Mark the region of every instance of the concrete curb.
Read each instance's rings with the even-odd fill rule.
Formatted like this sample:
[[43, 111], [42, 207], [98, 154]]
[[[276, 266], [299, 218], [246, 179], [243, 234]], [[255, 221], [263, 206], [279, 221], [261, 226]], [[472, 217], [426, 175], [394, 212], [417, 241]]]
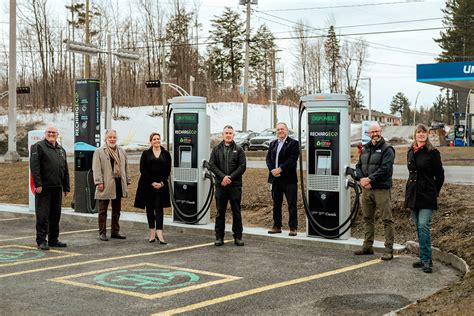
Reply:
[[[457, 270], [461, 272], [464, 276], [470, 272], [470, 268], [466, 261], [459, 257], [451, 253], [444, 252], [440, 250], [440, 249], [436, 247], [432, 247], [432, 254], [433, 260], [439, 261], [445, 264], [451, 265], [453, 267]], [[419, 243], [412, 241], [407, 241], [405, 244], [407, 252], [417, 255], [419, 252]]]
[[[298, 236], [292, 237], [288, 236], [288, 231], [284, 231], [280, 234], [269, 235], [266, 228], [260, 227], [256, 227], [244, 226], [243, 237], [244, 241], [249, 240], [270, 240], [279, 242], [288, 246], [295, 245], [312, 245], [319, 247], [349, 251], [357, 250], [361, 248], [363, 243], [363, 239], [350, 238], [346, 240], [336, 240], [313, 237], [309, 237], [303, 232], [298, 232]], [[192, 225], [174, 222], [170, 216], [164, 216], [165, 231], [169, 231], [181, 233], [190, 232], [194, 234], [205, 235], [214, 241], [214, 223], [210, 223], [205, 225]], [[62, 208], [62, 213], [61, 222], [68, 223], [76, 223], [89, 224], [97, 228], [97, 214], [79, 213], [70, 208]], [[130, 227], [143, 229], [145, 237], [148, 233], [148, 225], [145, 213], [127, 212], [121, 212], [120, 223], [122, 228]], [[0, 203], [0, 214], [7, 212], [35, 216], [34, 212], [28, 210], [28, 205], [10, 204]], [[384, 252], [384, 243], [380, 241], [375, 241], [373, 247], [376, 252]], [[401, 254], [405, 249], [404, 245], [394, 244], [394, 254]], [[226, 225], [226, 234], [227, 238], [231, 238], [232, 234], [231, 225]], [[108, 212], [109, 219], [110, 224], [110, 212]]]
[[[464, 277], [471, 272], [469, 266], [465, 260], [451, 253], [444, 252], [436, 247], [432, 247], [432, 254], [433, 260], [441, 262], [445, 264], [450, 265], [462, 273]], [[407, 253], [418, 255], [419, 251], [419, 243], [412, 241], [407, 241], [405, 244], [406, 248], [405, 249]], [[400, 312], [409, 308], [413, 307], [417, 305], [419, 301], [423, 300], [424, 298], [398, 309], [385, 314], [385, 315], [390, 316], [395, 316]]]

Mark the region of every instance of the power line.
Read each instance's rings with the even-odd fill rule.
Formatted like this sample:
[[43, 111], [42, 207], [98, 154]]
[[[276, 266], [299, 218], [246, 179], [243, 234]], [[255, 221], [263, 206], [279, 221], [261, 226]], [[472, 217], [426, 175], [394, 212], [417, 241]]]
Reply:
[[287, 11], [318, 10], [330, 9], [347, 8], [356, 7], [377, 6], [385, 5], [402, 4], [407, 4], [419, 2], [424, 2], [424, 0], [409, 0], [411, 1], [407, 1], [385, 2], [371, 3], [363, 4], [341, 5], [337, 6], [315, 7], [297, 8], [277, 9], [263, 10], [260, 12], [268, 12]]

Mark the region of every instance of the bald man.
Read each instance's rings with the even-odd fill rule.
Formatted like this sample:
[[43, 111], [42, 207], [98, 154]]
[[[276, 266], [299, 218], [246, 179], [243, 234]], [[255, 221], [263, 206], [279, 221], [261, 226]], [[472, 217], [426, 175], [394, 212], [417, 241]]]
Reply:
[[385, 242], [385, 251], [381, 259], [384, 260], [393, 260], [394, 225], [391, 206], [391, 193], [393, 168], [395, 153], [393, 147], [387, 144], [382, 136], [382, 130], [378, 123], [372, 123], [368, 129], [370, 141], [362, 147], [358, 163], [356, 165], [356, 177], [360, 182], [362, 189], [361, 205], [363, 213], [365, 236], [362, 249], [355, 251], [355, 255], [370, 255], [374, 253], [372, 246], [374, 241], [375, 227], [375, 212], [377, 208], [381, 211], [384, 226]]
[[58, 129], [53, 126], [48, 126], [45, 131], [45, 138], [31, 147], [30, 163], [30, 167], [35, 189], [35, 199], [36, 229], [37, 233], [36, 240], [39, 249], [44, 250], [49, 250], [49, 247], [67, 247], [66, 243], [58, 241], [59, 231], [59, 224], [61, 213], [62, 195], [66, 196], [70, 190], [70, 186], [66, 152], [63, 147], [59, 145], [57, 141], [59, 134]]

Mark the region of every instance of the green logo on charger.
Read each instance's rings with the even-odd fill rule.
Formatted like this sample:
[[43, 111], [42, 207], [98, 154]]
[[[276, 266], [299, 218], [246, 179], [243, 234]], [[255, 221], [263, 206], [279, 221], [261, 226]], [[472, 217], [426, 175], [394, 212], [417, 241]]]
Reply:
[[310, 123], [335, 123], [337, 124], [338, 119], [337, 115], [323, 114], [310, 114]]
[[123, 269], [105, 273], [99, 275], [94, 278], [95, 282], [101, 285], [108, 287], [124, 289], [146, 290], [167, 289], [171, 289], [189, 286], [199, 281], [200, 277], [193, 273], [185, 271], [154, 268], [155, 269]]

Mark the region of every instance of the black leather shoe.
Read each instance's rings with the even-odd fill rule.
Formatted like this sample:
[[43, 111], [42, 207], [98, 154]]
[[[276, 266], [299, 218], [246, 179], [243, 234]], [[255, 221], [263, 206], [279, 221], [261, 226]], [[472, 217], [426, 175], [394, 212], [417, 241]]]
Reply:
[[107, 234], [101, 234], [99, 237], [100, 240], [103, 241], [108, 241], [109, 240], [107, 236], [105, 235]]
[[67, 244], [59, 241], [52, 243], [50, 241], [49, 245], [50, 247], [54, 247], [63, 248], [67, 247]]
[[235, 238], [234, 240], [234, 244], [237, 246], [244, 246], [244, 242], [240, 239], [239, 238]]
[[157, 236], [157, 241], [160, 243], [158, 244], [167, 245], [167, 242], [165, 241], [160, 240]]
[[116, 239], [126, 239], [126, 236], [122, 235], [118, 234], [120, 233], [114, 233], [116, 234], [111, 234], [111, 238]]
[[354, 254], [357, 255], [373, 255], [374, 253], [373, 249], [371, 248], [361, 248], [363, 249], [354, 251]]
[[38, 245], [38, 249], [48, 251], [46, 250], [50, 250], [50, 247], [49, 247], [47, 242], [44, 242]]
[[215, 246], [222, 246], [224, 243], [222, 238], [217, 238], [214, 243]]

